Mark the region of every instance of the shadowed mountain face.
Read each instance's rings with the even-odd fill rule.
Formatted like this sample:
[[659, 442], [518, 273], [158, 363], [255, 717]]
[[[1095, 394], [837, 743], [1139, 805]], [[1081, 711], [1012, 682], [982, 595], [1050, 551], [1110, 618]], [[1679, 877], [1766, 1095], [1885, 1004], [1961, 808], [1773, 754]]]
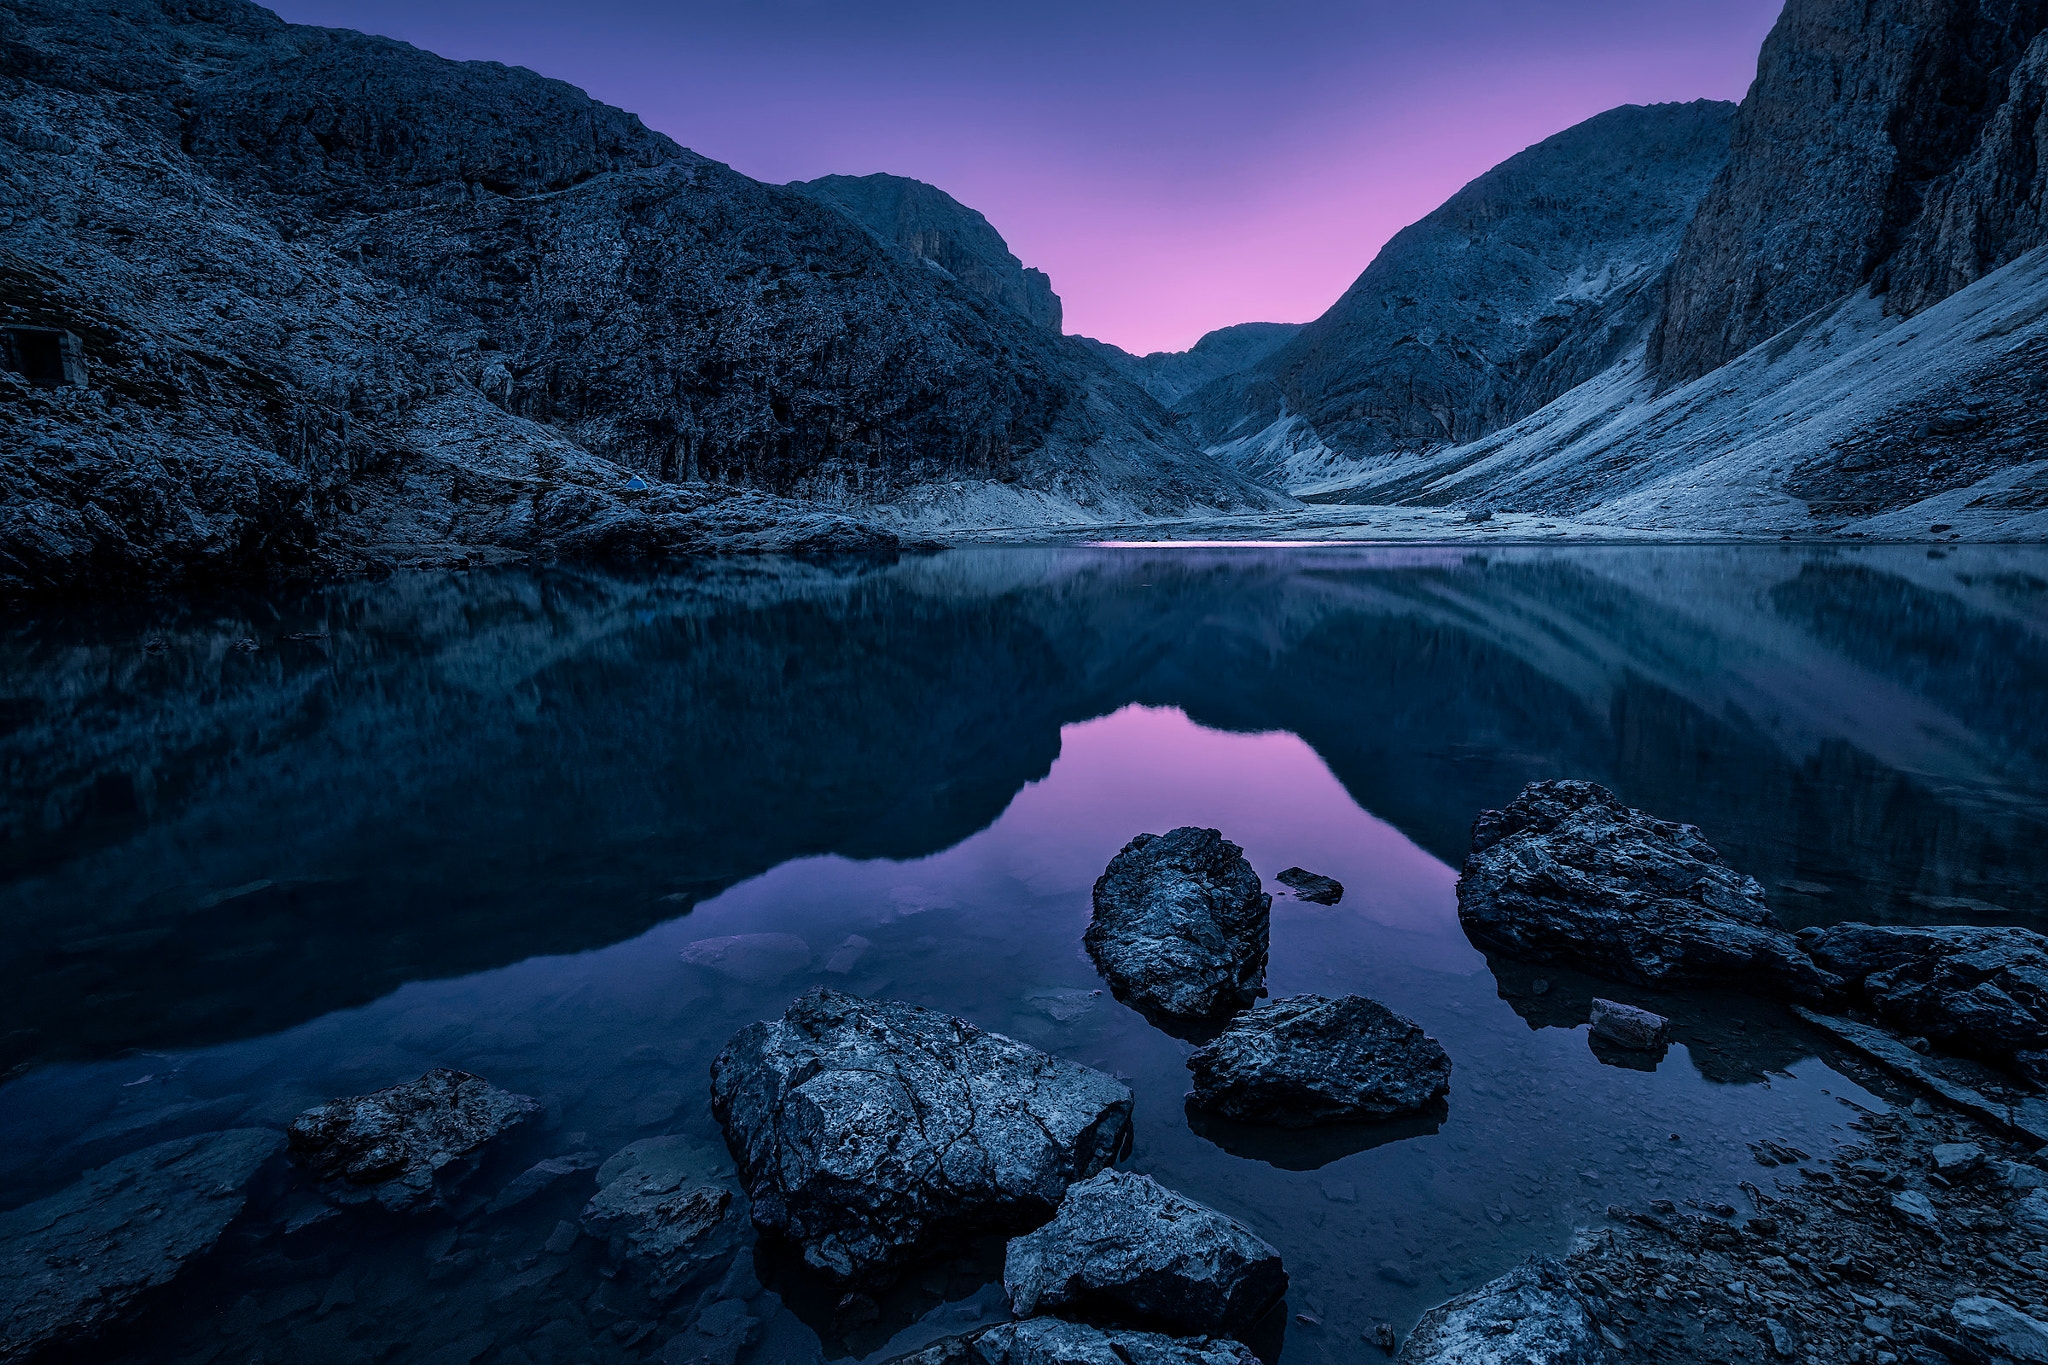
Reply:
[[1250, 322], [1217, 329], [1203, 335], [1190, 350], [1175, 352], [1154, 352], [1139, 356], [1091, 338], [1080, 338], [1169, 408], [1215, 380], [1245, 371], [1277, 350], [1301, 330], [1301, 324]]
[[[1522, 417], [1615, 362], [1657, 316], [1662, 278], [1688, 221], [1725, 158], [1733, 105], [1703, 102], [1613, 109], [1529, 148], [1468, 185], [1427, 217], [1396, 235], [1334, 307], [1258, 364], [1179, 401], [1202, 445], [1283, 486], [1298, 486], [1321, 473], [1315, 450], [1344, 460], [1473, 439]], [[1282, 441], [1257, 437], [1289, 421], [1301, 427]]]
[[906, 860], [949, 847], [987, 824], [1059, 754], [1060, 727], [1137, 703], [1178, 707], [1213, 728], [1299, 733], [1362, 805], [1455, 866], [1474, 815], [1541, 777], [1592, 777], [1659, 815], [1695, 821], [1792, 923], [1875, 916], [1945, 921], [2042, 913], [2048, 756], [2026, 702], [2048, 677], [2048, 579], [2023, 551], [1906, 554], [1747, 549], [1264, 554], [965, 551], [894, 565], [724, 567], [692, 576], [505, 571], [104, 609], [9, 625], [0, 641], [0, 751], [12, 798], [0, 811], [0, 892], [12, 931], [0, 988], [6, 1064], [262, 1033], [429, 978], [616, 942], [774, 865], [817, 853]]
[[883, 174], [862, 176], [829, 176], [788, 186], [841, 211], [917, 257], [939, 267], [964, 286], [1056, 334], [1061, 331], [1062, 307], [1045, 272], [1024, 266], [985, 217], [935, 187], [913, 179]]

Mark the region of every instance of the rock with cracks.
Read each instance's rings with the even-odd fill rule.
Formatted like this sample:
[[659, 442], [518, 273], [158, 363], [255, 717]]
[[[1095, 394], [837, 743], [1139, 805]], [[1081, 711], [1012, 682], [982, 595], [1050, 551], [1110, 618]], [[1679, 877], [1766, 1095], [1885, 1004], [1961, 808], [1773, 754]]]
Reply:
[[1653, 988], [1722, 986], [1819, 1002], [1839, 994], [1840, 979], [1816, 966], [1793, 936], [1777, 926], [1757, 881], [1728, 867], [1695, 827], [1661, 820], [1624, 805], [1600, 785], [1579, 780], [1531, 783], [1506, 810], [1481, 812], [1458, 886], [1459, 917], [1469, 937], [1481, 947], [1524, 960], [1562, 965]]
[[736, 1178], [727, 1154], [684, 1136], [663, 1136], [635, 1142], [609, 1158], [598, 1170], [599, 1190], [583, 1208], [580, 1220], [583, 1231], [606, 1242], [613, 1259], [629, 1266], [655, 1300], [662, 1303], [738, 1249], [744, 1234], [744, 1216]]
[[1163, 835], [1139, 834], [1117, 854], [1093, 888], [1093, 919], [1083, 938], [1091, 955], [1118, 998], [1150, 1017], [1170, 1022], [1194, 1022], [1228, 1016], [1263, 996], [1271, 898], [1239, 848], [1213, 829], [1182, 827]]
[[1211, 1337], [1177, 1337], [1130, 1329], [1108, 1329], [1055, 1318], [1036, 1318], [1000, 1325], [969, 1335], [945, 1340], [894, 1361], [889, 1365], [1256, 1365], [1257, 1357], [1234, 1339]]
[[1568, 1281], [1562, 1265], [1548, 1260], [1528, 1263], [1427, 1313], [1402, 1348], [1396, 1365], [1620, 1365], [1620, 1355], [1609, 1347], [1583, 1295]]
[[171, 1282], [190, 1260], [210, 1250], [243, 1207], [247, 1182], [282, 1143], [275, 1130], [238, 1129], [160, 1143], [89, 1171], [63, 1191], [0, 1215], [0, 1362], [71, 1353], [129, 1315], [141, 1297]]
[[1415, 1112], [1445, 1094], [1453, 1065], [1442, 1047], [1416, 1024], [1375, 1001], [1356, 995], [1335, 999], [1306, 995], [1272, 1001], [1235, 1017], [1215, 1040], [1191, 1054], [1187, 1063], [1195, 1079], [1189, 1100], [1198, 1107], [1240, 1121], [1299, 1127], [1325, 1122], [1382, 1118]]
[[1024, 1318], [1040, 1311], [1161, 1326], [1178, 1332], [1236, 1334], [1244, 1332], [1285, 1293], [1288, 1281], [1277, 1251], [1235, 1220], [1159, 1185], [1148, 1176], [1107, 1170], [1070, 1188], [1052, 1223], [1009, 1242], [1002, 1279], [1014, 1313]]
[[1852, 993], [1890, 1028], [1938, 1042], [1950, 1049], [2008, 1063], [2040, 1084], [2048, 1084], [2048, 936], [2021, 927], [1897, 927], [1850, 923], [1802, 931], [1799, 939], [1818, 965], [1848, 982]]
[[1050, 1217], [1072, 1182], [1086, 1179], [1114, 1162], [1129, 1146], [1131, 1091], [1110, 1077], [933, 1010], [813, 988], [792, 1004], [781, 1020], [752, 1024], [736, 1034], [712, 1065], [713, 1109], [739, 1166], [757, 1227], [797, 1242], [810, 1265], [840, 1279], [880, 1280], [964, 1234], [1027, 1228]]
[[437, 1067], [415, 1081], [360, 1096], [339, 1099], [301, 1114], [288, 1128], [288, 1142], [292, 1157], [318, 1179], [328, 1197], [345, 1204], [376, 1203], [393, 1212], [414, 1213], [445, 1207], [447, 1192], [474, 1168], [484, 1145], [539, 1113], [540, 1105], [530, 1097], [508, 1093], [471, 1074]]

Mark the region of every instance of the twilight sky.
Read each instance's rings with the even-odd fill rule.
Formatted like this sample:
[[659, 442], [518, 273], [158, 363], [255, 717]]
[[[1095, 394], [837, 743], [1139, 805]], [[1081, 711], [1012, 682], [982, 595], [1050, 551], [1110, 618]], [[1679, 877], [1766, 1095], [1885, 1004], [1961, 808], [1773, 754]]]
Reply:
[[955, 0], [285, 0], [275, 6], [286, 19], [386, 33], [454, 58], [502, 60], [573, 82], [697, 151], [766, 181], [886, 171], [927, 180], [987, 215], [1025, 263], [1045, 269], [1065, 302], [1066, 328], [1138, 351], [1185, 348], [1208, 329], [1245, 320], [1310, 320], [1332, 303], [1394, 231], [1428, 212], [1462, 184], [1529, 144], [1615, 104], [1741, 97], [1781, 0], [1046, 0], [1030, 5]]

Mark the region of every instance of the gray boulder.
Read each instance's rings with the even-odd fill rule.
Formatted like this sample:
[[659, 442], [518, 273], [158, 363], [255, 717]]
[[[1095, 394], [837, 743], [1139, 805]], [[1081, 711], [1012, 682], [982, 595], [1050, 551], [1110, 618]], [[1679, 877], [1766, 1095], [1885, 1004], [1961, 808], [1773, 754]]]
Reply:
[[437, 1067], [414, 1081], [364, 1095], [339, 1099], [301, 1114], [290, 1124], [287, 1136], [291, 1157], [318, 1179], [327, 1196], [343, 1204], [376, 1203], [393, 1212], [414, 1213], [446, 1207], [448, 1191], [473, 1170], [484, 1145], [537, 1115], [541, 1106], [533, 1098], [508, 1093], [471, 1074]]
[[799, 1243], [809, 1264], [840, 1279], [880, 1279], [963, 1233], [1021, 1228], [1049, 1218], [1070, 1185], [1111, 1165], [1129, 1147], [1131, 1091], [1110, 1077], [933, 1010], [813, 988], [792, 1004], [781, 1020], [752, 1024], [736, 1034], [712, 1065], [712, 1107], [737, 1162], [756, 1226]]
[[1952, 1315], [1961, 1335], [1970, 1343], [1989, 1353], [1993, 1359], [2027, 1363], [2048, 1362], [2048, 1324], [2018, 1310], [1999, 1300], [1984, 1295], [1959, 1299], [1952, 1307]]
[[1524, 960], [1565, 965], [1630, 983], [1658, 987], [1723, 986], [1825, 1002], [1839, 992], [1840, 979], [1816, 967], [1793, 936], [1777, 926], [1758, 882], [1728, 867], [1695, 827], [1656, 819], [1624, 805], [1602, 786], [1581, 780], [1531, 783], [1507, 809], [1480, 813], [1458, 886], [1459, 919], [1476, 945]]
[[71, 1351], [127, 1317], [144, 1295], [171, 1282], [189, 1261], [211, 1249], [245, 1204], [245, 1187], [258, 1168], [282, 1146], [282, 1136], [268, 1129], [238, 1129], [165, 1142], [128, 1155], [91, 1171], [58, 1193], [0, 1215], [0, 1362]]
[[1583, 1295], [1571, 1285], [1561, 1264], [1540, 1259], [1520, 1267], [1427, 1313], [1399, 1352], [1396, 1365], [1619, 1365], [1619, 1356], [1608, 1347]]
[[1171, 1022], [1192, 1022], [1230, 1015], [1263, 995], [1271, 900], [1239, 847], [1214, 830], [1182, 826], [1165, 835], [1139, 834], [1117, 854], [1093, 888], [1093, 918], [1083, 938], [1091, 956], [1119, 999], [1151, 1017]]
[[1667, 1018], [1645, 1009], [1597, 997], [1591, 1002], [1590, 1021], [1590, 1037], [1623, 1048], [1646, 1051], [1661, 1048], [1665, 1043], [1669, 1022]]
[[1312, 994], [1272, 1001], [1235, 1017], [1217, 1038], [1187, 1058], [1195, 1081], [1189, 1100], [1198, 1107], [1238, 1120], [1298, 1127], [1333, 1121], [1382, 1118], [1418, 1111], [1447, 1092], [1452, 1065], [1443, 1048], [1414, 1023], [1373, 1000], [1355, 995], [1332, 1000]]
[[1818, 965], [1848, 982], [1852, 992], [1882, 1023], [1902, 1032], [1923, 1036], [1954, 1050], [2006, 1062], [2039, 1083], [2048, 1084], [2048, 936], [2019, 927], [1895, 927], [1852, 923], [1802, 931], [1799, 939]]
[[1297, 867], [1288, 868], [1277, 874], [1275, 879], [1293, 890], [1299, 900], [1313, 904], [1334, 905], [1340, 903], [1344, 890], [1343, 885], [1335, 879]]
[[736, 1250], [745, 1236], [743, 1204], [729, 1156], [687, 1136], [662, 1136], [634, 1142], [605, 1161], [598, 1171], [599, 1190], [584, 1207], [579, 1222], [586, 1233], [606, 1242], [613, 1258], [630, 1266], [656, 1302], [667, 1301], [689, 1282]]
[[1256, 1365], [1257, 1357], [1234, 1339], [1207, 1337], [1182, 1338], [1129, 1329], [1105, 1329], [1051, 1317], [999, 1325], [968, 1336], [950, 1338], [893, 1361], [890, 1365]]
[[1023, 1318], [1044, 1311], [1157, 1325], [1184, 1332], [1241, 1334], [1285, 1294], [1288, 1282], [1278, 1252], [1235, 1220], [1159, 1185], [1148, 1176], [1108, 1169], [1069, 1188], [1052, 1223], [1009, 1242], [1002, 1279], [1014, 1313]]

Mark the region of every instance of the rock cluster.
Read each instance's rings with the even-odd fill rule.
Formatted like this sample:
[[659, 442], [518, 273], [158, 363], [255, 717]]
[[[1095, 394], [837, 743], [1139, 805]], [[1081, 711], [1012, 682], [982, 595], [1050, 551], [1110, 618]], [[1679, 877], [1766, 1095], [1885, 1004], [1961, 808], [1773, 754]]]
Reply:
[[1024, 1318], [1042, 1312], [1139, 1323], [1180, 1333], [1241, 1334], [1283, 1296], [1288, 1283], [1278, 1252], [1233, 1219], [1158, 1185], [1148, 1176], [1108, 1170], [1070, 1187], [1052, 1222], [1009, 1243], [1002, 1278], [1014, 1312]]
[[128, 1316], [143, 1296], [171, 1282], [192, 1259], [210, 1250], [245, 1205], [245, 1189], [254, 1174], [282, 1145], [275, 1130], [239, 1129], [164, 1142], [91, 1170], [60, 1193], [0, 1214], [0, 1361], [14, 1362], [76, 1350]]
[[1138, 834], [1117, 854], [1093, 888], [1093, 918], [1083, 937], [1088, 950], [1117, 997], [1159, 1023], [1187, 1024], [1227, 1017], [1264, 994], [1271, 898], [1239, 848], [1213, 829], [1182, 827], [1163, 835]]
[[1857, 1001], [1886, 1025], [1908, 1035], [1924, 1037], [1958, 1052], [2003, 1061], [2041, 1085], [2048, 1085], [2048, 936], [2020, 927], [1907, 927], [1851, 923], [1801, 931], [1800, 942], [1821, 967], [1845, 980]]
[[1375, 1001], [1355, 995], [1334, 1000], [1308, 994], [1272, 1001], [1234, 1017], [1217, 1038], [1192, 1053], [1187, 1062], [1195, 1080], [1190, 1103], [1232, 1119], [1297, 1127], [1332, 1121], [1384, 1118], [1418, 1111], [1447, 1092], [1452, 1066], [1443, 1048], [1417, 1025]]
[[932, 1010], [814, 988], [795, 1001], [780, 1020], [752, 1024], [736, 1034], [712, 1065], [712, 1102], [750, 1198], [755, 1225], [797, 1242], [810, 1265], [841, 1279], [882, 1279], [962, 1233], [1030, 1225], [1051, 1216], [1071, 1183], [1091, 1177], [1122, 1156], [1130, 1141], [1131, 1093], [1108, 1076]]
[[1054, 1318], [1038, 1318], [996, 1326], [968, 1336], [951, 1338], [890, 1363], [894, 1365], [1256, 1365], [1257, 1357], [1240, 1343], [1226, 1338], [1183, 1338], [1130, 1329], [1106, 1329]]
[[1458, 885], [1459, 920], [1477, 945], [1525, 960], [1562, 964], [1639, 985], [1661, 987], [1723, 986], [1823, 1002], [1838, 995], [1841, 980], [1815, 966], [1795, 938], [1776, 924], [1757, 882], [1725, 865], [1695, 827], [1660, 820], [1624, 805], [1602, 786], [1584, 781], [1547, 781], [1530, 784], [1507, 809], [1481, 812]]
[[445, 1207], [450, 1188], [473, 1169], [482, 1146], [535, 1116], [541, 1107], [533, 1098], [507, 1093], [472, 1074], [437, 1067], [416, 1080], [365, 1095], [335, 1100], [299, 1115], [289, 1126], [287, 1137], [291, 1157], [318, 1179], [328, 1197], [345, 1204], [374, 1203], [394, 1212], [415, 1213]]
[[635, 1142], [609, 1158], [597, 1171], [598, 1191], [581, 1210], [582, 1231], [605, 1242], [614, 1259], [628, 1265], [658, 1303], [670, 1300], [695, 1277], [739, 1248], [744, 1230], [743, 1202], [728, 1157], [685, 1136], [663, 1136]]

